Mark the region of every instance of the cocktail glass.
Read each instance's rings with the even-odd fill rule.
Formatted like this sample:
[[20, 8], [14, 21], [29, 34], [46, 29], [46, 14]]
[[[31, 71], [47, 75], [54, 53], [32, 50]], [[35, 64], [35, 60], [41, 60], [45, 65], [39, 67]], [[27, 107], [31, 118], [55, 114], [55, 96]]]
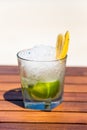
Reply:
[[62, 59], [56, 60], [57, 59], [51, 60], [37, 60], [23, 56], [27, 51], [28, 56], [29, 55], [31, 55], [32, 49], [26, 49], [28, 50], [23, 50], [17, 53], [18, 62], [20, 73], [21, 84], [23, 99], [24, 104], [25, 108], [40, 110], [51, 110], [57, 106], [61, 103], [63, 98], [64, 84], [65, 71], [66, 63], [66, 57]]

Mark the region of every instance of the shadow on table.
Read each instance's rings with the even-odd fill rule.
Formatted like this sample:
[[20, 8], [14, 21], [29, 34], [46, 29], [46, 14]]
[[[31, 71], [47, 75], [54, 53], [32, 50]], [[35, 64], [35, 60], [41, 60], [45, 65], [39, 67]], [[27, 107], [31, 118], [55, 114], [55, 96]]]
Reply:
[[[24, 108], [24, 104], [23, 101], [21, 88], [18, 88], [10, 90], [6, 92], [5, 91], [4, 98], [5, 100], [10, 102], [23, 108]], [[47, 112], [45, 111], [49, 112], [52, 110], [42, 110], [40, 111], [44, 111]]]
[[4, 95], [5, 100], [6, 100], [21, 107], [24, 107], [22, 96], [21, 88], [18, 88], [14, 89], [7, 91]]

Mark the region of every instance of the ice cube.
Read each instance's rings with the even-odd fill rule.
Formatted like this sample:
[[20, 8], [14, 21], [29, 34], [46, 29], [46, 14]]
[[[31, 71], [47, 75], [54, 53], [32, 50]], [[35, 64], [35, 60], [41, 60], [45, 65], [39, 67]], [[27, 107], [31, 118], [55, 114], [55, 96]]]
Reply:
[[32, 83], [34, 84], [40, 81], [44, 82], [53, 81], [60, 79], [61, 79], [61, 78], [63, 74], [63, 72], [62, 72], [65, 65], [61, 61], [57, 61], [55, 57], [55, 52], [56, 52], [54, 47], [41, 45], [39, 46], [37, 46], [31, 49], [22, 51], [19, 54], [19, 56], [23, 59], [21, 63], [21, 75], [27, 78], [29, 83], [31, 84]]

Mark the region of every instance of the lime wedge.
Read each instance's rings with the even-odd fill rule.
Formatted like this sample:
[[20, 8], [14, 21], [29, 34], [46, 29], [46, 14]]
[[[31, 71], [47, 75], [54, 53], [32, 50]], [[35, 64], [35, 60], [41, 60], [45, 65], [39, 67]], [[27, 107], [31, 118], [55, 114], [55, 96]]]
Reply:
[[49, 99], [49, 98], [52, 99], [52, 100], [57, 98], [60, 93], [61, 89], [60, 91], [60, 84], [59, 80], [54, 81], [50, 82], [39, 82], [34, 85], [33, 84], [29, 84], [27, 79], [26, 78], [22, 78], [22, 83], [21, 81], [22, 89], [23, 95], [24, 93], [26, 97], [31, 99], [34, 100], [39, 101], [43, 101]]
[[42, 101], [40, 100], [45, 100], [50, 98], [51, 99], [55, 99], [58, 94], [60, 91], [60, 82], [58, 81], [54, 81], [54, 82], [40, 83], [42, 82], [38, 83], [30, 89], [30, 94], [33, 100]]

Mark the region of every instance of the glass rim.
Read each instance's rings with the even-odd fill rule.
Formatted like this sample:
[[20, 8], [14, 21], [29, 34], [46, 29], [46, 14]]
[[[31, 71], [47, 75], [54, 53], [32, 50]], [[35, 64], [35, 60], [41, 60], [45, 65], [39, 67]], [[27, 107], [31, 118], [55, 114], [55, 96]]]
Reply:
[[26, 50], [31, 50], [29, 49], [23, 49], [25, 50], [21, 50], [16, 54], [18, 59], [20, 59], [25, 61], [38, 62], [55, 62], [62, 61], [66, 59], [67, 59], [67, 55], [63, 58], [50, 60], [35, 60], [24, 58], [20, 56], [19, 55], [20, 52]]

